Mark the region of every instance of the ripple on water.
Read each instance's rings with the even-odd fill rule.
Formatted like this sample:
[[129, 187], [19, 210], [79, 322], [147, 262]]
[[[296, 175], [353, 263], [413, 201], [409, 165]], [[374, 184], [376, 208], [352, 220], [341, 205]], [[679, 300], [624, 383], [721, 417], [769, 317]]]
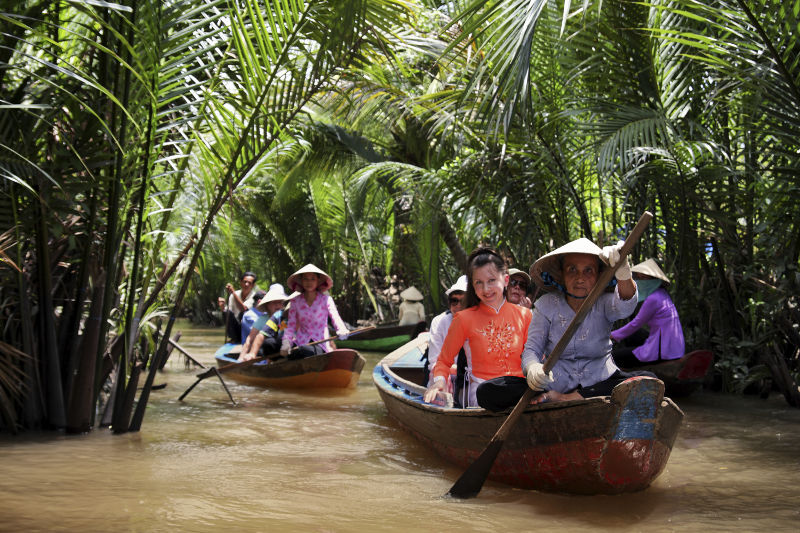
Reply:
[[[664, 473], [645, 491], [628, 495], [580, 497], [539, 493], [487, 482], [477, 499], [461, 501], [442, 497], [462, 472], [414, 439], [388, 417], [369, 375], [379, 356], [368, 354], [368, 362], [357, 388], [344, 394], [304, 394], [300, 392], [263, 390], [226, 381], [240, 406], [233, 407], [218, 380], [208, 379], [198, 385], [182, 403], [176, 398], [196, 380], [197, 369], [186, 370], [180, 359], [171, 360], [156, 381], [168, 387], [153, 392], [141, 433], [116, 435], [102, 429], [80, 437], [34, 435], [0, 440], [0, 486], [4, 529], [12, 531], [37, 530], [134, 531], [416, 531], [420, 530], [483, 531], [554, 529], [564, 531], [753, 531], [758, 530], [795, 531], [800, 517], [800, 462], [800, 411], [787, 407], [779, 397], [762, 400], [703, 393], [678, 402], [687, 415]], [[213, 352], [222, 337], [219, 329], [195, 338], [184, 325], [181, 343], [205, 364], [213, 363]]]

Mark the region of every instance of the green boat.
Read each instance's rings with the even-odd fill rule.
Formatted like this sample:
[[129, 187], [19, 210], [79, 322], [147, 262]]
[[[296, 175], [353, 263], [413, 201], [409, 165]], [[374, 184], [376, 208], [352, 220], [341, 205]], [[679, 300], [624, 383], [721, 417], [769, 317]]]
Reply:
[[346, 340], [339, 340], [335, 341], [337, 348], [346, 348], [360, 351], [383, 352], [390, 352], [405, 344], [415, 337], [420, 332], [426, 330], [426, 322], [421, 322], [418, 324], [399, 326], [395, 325], [389, 326], [379, 326], [373, 329], [366, 331]]

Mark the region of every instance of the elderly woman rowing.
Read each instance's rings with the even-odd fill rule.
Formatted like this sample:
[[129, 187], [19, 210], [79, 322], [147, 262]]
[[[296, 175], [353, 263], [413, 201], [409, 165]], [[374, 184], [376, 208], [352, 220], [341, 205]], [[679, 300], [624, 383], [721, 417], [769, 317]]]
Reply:
[[487, 405], [486, 399], [478, 398], [481, 404], [493, 410], [502, 410], [515, 405], [527, 387], [545, 392], [535, 399], [534, 403], [577, 399], [610, 394], [615, 385], [634, 375], [653, 375], [645, 372], [629, 373], [620, 371], [610, 356], [611, 346], [610, 333], [614, 322], [633, 313], [637, 304], [637, 288], [626, 260], [616, 271], [616, 285], [598, 299], [581, 324], [550, 373], [545, 375], [543, 368], [544, 359], [553, 349], [569, 325], [583, 301], [593, 289], [605, 262], [612, 266], [618, 261], [620, 244], [601, 249], [589, 240], [583, 238], [571, 242], [538, 259], [531, 268], [531, 278], [543, 289], [549, 292], [536, 301], [522, 356], [522, 366], [527, 379], [521, 381], [511, 376], [501, 378], [488, 385], [484, 384], [485, 391], [491, 398], [491, 406]]

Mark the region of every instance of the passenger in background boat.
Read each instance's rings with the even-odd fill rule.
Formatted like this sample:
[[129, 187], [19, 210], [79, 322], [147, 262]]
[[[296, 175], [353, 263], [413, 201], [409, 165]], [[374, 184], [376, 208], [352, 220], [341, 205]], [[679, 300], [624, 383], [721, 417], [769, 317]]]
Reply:
[[[427, 354], [427, 362], [426, 371], [435, 365], [454, 315], [464, 309], [464, 304], [467, 288], [467, 275], [462, 275], [446, 292], [448, 299], [448, 310], [438, 315], [432, 319]], [[469, 348], [467, 340], [457, 358], [464, 360], [463, 366], [466, 367], [466, 352]], [[431, 386], [433, 379], [433, 373], [427, 372], [427, 386]], [[447, 391], [452, 393], [454, 389], [452, 380], [447, 380]], [[457, 376], [456, 383], [460, 381]]]
[[254, 324], [263, 313], [258, 307], [257, 303], [263, 298], [266, 293], [261, 290], [256, 290], [254, 294], [253, 300], [255, 304], [242, 315], [241, 326], [241, 344], [244, 344]]
[[668, 277], [659, 267], [655, 260], [651, 258], [632, 267], [632, 273], [638, 287], [639, 301], [643, 302], [636, 316], [626, 325], [610, 333], [611, 339], [619, 344], [611, 352], [616, 364], [623, 367], [630, 367], [662, 360], [678, 359], [684, 355], [685, 347], [684, 337], [677, 310], [666, 289], [670, 282]]
[[293, 344], [300, 347], [290, 353], [292, 359], [330, 351], [330, 343], [326, 342], [312, 346], [303, 346], [308, 343], [325, 339], [329, 337], [327, 324], [329, 317], [335, 325], [336, 333], [342, 341], [346, 339], [349, 332], [341, 318], [334, 302], [327, 292], [333, 285], [332, 278], [313, 264], [307, 264], [288, 278], [287, 282], [288, 288], [301, 293], [290, 300], [287, 325], [281, 344], [281, 355], [288, 356]]
[[524, 345], [526, 333], [531, 319], [531, 310], [512, 304], [506, 300], [506, 289], [509, 278], [504, 259], [491, 248], [478, 248], [468, 257], [466, 308], [454, 316], [433, 371], [433, 379], [424, 396], [425, 402], [431, 402], [439, 392], [444, 391], [454, 359], [465, 342], [469, 341], [470, 352], [468, 356], [467, 367], [470, 382], [468, 407], [480, 404], [480, 388], [483, 382], [499, 376], [516, 376], [524, 381], [520, 358]]
[[270, 285], [269, 291], [258, 301], [256, 306], [262, 313], [258, 320], [254, 323], [249, 335], [242, 347], [240, 360], [244, 361], [271, 354], [276, 354], [280, 351], [283, 333], [287, 326], [287, 313], [284, 309], [285, 302], [300, 293], [294, 293], [288, 297], [285, 293], [283, 286], [278, 283]]
[[510, 268], [509, 273], [508, 301], [517, 305], [529, 308], [533, 308], [531, 300], [528, 296], [528, 290], [531, 279], [527, 272], [514, 268]]
[[544, 374], [543, 362], [561, 338], [584, 300], [592, 291], [605, 264], [614, 266], [619, 259], [619, 250], [623, 242], [602, 249], [587, 239], [582, 238], [571, 242], [539, 258], [531, 268], [531, 278], [544, 290], [549, 292], [536, 300], [522, 358], [526, 380], [521, 382], [517, 380], [506, 383], [507, 395], [503, 397], [502, 391], [498, 391], [494, 410], [502, 410], [516, 404], [527, 387], [545, 392], [535, 398], [534, 403], [577, 399], [608, 395], [617, 384], [635, 375], [654, 376], [648, 372], [623, 373], [614, 363], [610, 355], [611, 343], [609, 335], [614, 321], [627, 317], [635, 310], [637, 289], [626, 259], [616, 272], [616, 285], [598, 299], [581, 324], [550, 373]]
[[236, 291], [231, 283], [226, 284], [225, 288], [229, 295], [227, 301], [221, 297], [218, 298], [218, 305], [223, 314], [225, 324], [226, 324], [226, 336], [234, 342], [241, 339], [241, 321], [244, 313], [254, 305], [254, 292], [257, 288], [256, 283], [257, 278], [255, 273], [248, 271], [242, 274], [239, 281], [240, 285], [240, 289]]
[[422, 303], [423, 297], [419, 290], [412, 286], [400, 292], [402, 302], [399, 307], [399, 325], [411, 325], [426, 321], [424, 307]]

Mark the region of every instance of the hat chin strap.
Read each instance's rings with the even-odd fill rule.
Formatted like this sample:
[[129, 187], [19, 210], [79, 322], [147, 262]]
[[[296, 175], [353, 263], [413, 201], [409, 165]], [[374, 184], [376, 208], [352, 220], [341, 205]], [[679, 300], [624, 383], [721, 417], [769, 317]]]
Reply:
[[[588, 297], [588, 293], [586, 296], [577, 296], [568, 292], [565, 286], [561, 284], [551, 275], [547, 272], [541, 272], [541, 277], [545, 286], [551, 286], [557, 288], [561, 292], [567, 296], [576, 299], [584, 299]], [[616, 278], [612, 278], [608, 285], [610, 287], [616, 286], [617, 282]]]

